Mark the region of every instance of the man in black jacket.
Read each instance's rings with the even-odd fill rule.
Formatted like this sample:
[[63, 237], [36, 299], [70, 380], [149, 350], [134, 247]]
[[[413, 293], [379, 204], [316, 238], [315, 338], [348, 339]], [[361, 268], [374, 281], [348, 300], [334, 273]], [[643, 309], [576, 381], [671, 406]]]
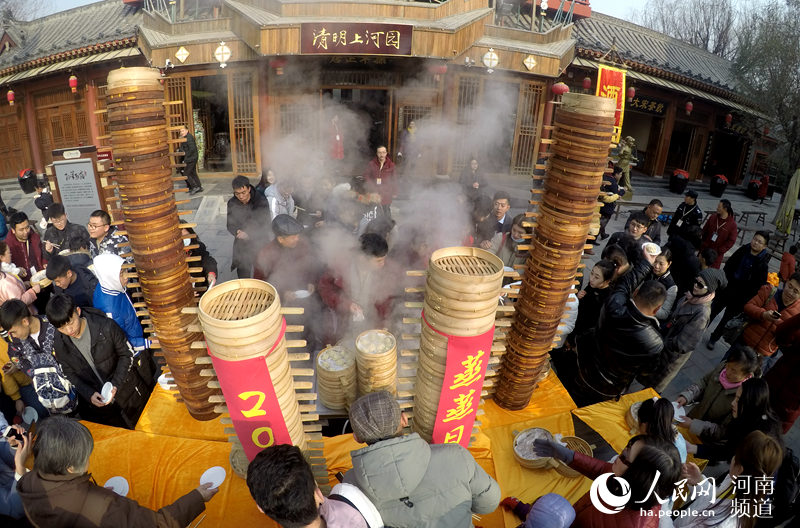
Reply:
[[227, 230], [235, 237], [232, 256], [231, 270], [236, 269], [239, 278], [247, 278], [252, 277], [253, 267], [255, 257], [260, 250], [269, 240], [271, 220], [268, 203], [264, 195], [257, 192], [246, 177], [241, 175], [235, 177], [232, 182], [234, 195], [227, 203]]
[[[46, 312], [48, 319], [58, 331], [54, 341], [55, 355], [65, 374], [79, 394], [79, 412], [83, 418], [108, 425], [133, 429], [148, 399], [149, 391], [145, 381], [140, 378], [136, 365], [132, 369], [133, 355], [122, 329], [111, 319], [91, 308], [82, 309], [74, 306], [73, 301], [67, 294], [53, 295], [47, 305]], [[108, 381], [112, 387], [109, 398], [102, 397], [103, 387]]]
[[620, 278], [602, 309], [596, 333], [588, 333], [577, 340], [579, 373], [573, 398], [579, 407], [618, 397], [627, 389], [637, 376], [646, 374], [655, 366], [663, 348], [663, 343], [655, 313], [659, 310], [666, 297], [666, 291], [663, 285], [657, 281], [645, 279], [652, 273], [652, 257], [643, 252], [644, 256], [631, 270]]
[[54, 293], [65, 293], [71, 297], [76, 305], [80, 307], [93, 307], [94, 292], [97, 285], [97, 278], [87, 267], [71, 263], [68, 257], [56, 254], [49, 262], [46, 271], [46, 277], [54, 283]]
[[[648, 218], [645, 225], [646, 229], [644, 235], [650, 238], [650, 240], [660, 246], [661, 244], [661, 225], [657, 218], [663, 213], [663, 203], [658, 199], [652, 199], [649, 203], [641, 212]], [[633, 215], [631, 215], [625, 225], [624, 231], [627, 231]]]
[[58, 254], [62, 251], [69, 249], [69, 240], [74, 237], [84, 237], [88, 240], [89, 236], [87, 230], [84, 226], [69, 222], [64, 207], [62, 203], [54, 203], [48, 209], [50, 225], [46, 229], [42, 238], [44, 243], [44, 248], [48, 261]]
[[677, 235], [683, 235], [688, 226], [695, 225], [700, 227], [704, 215], [697, 202], [698, 194], [695, 190], [689, 190], [685, 192], [684, 202], [679, 205], [673, 215], [667, 230], [668, 238]]
[[707, 344], [708, 349], [713, 350], [717, 342], [724, 332], [727, 323], [742, 312], [745, 305], [767, 281], [770, 254], [767, 248], [770, 236], [769, 231], [757, 231], [750, 243], [742, 246], [732, 254], [724, 266], [723, 270], [728, 279], [728, 286], [719, 294], [714, 299], [709, 321], [713, 322], [714, 318], [724, 309], [725, 313], [711, 335]]
[[181, 144], [180, 150], [185, 154], [182, 161], [185, 165], [183, 169], [183, 174], [187, 179], [187, 184], [190, 194], [195, 194], [204, 190], [197, 174], [196, 167], [198, 159], [198, 152], [195, 139], [191, 133], [189, 133], [188, 127], [184, 125], [179, 131], [181, 137], [186, 139], [185, 143]]

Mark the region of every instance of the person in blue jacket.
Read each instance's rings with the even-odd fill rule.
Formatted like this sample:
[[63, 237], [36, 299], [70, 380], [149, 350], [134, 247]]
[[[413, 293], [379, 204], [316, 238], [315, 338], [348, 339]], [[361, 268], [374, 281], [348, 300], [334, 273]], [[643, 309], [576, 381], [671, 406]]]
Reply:
[[145, 338], [142, 326], [136, 315], [136, 311], [126, 292], [127, 280], [122, 269], [123, 259], [116, 255], [108, 253], [96, 256], [93, 260], [95, 273], [99, 282], [94, 291], [93, 303], [95, 308], [101, 311], [116, 322], [123, 330], [136, 355], [149, 348], [149, 340]]

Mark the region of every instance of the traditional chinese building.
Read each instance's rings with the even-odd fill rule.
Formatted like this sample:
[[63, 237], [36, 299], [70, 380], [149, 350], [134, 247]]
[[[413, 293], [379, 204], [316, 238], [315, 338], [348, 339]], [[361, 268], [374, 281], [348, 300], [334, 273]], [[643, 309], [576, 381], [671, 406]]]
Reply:
[[[741, 175], [763, 159], [758, 147], [764, 116], [736, 95], [727, 61], [638, 26], [590, 11], [589, 0], [569, 1], [541, 16], [539, 2], [468, 0], [425, 1], [375, 0], [175, 0], [106, 0], [28, 22], [4, 20], [0, 42], [0, 85], [13, 105], [2, 103], [0, 114], [0, 177], [12, 177], [24, 166], [42, 173], [53, 149], [85, 144], [104, 145], [104, 89], [107, 72], [120, 66], [150, 64], [163, 70], [166, 99], [181, 102], [173, 107], [172, 124], [187, 124], [199, 141], [202, 171], [256, 176], [276, 161], [269, 147], [277, 139], [294, 134], [317, 142], [335, 133], [329, 119], [342, 106], [362, 117], [366, 140], [344, 147], [362, 159], [384, 144], [393, 156], [399, 152], [402, 134], [412, 120], [437, 127], [448, 136], [426, 154], [430, 169], [455, 176], [476, 155], [487, 172], [528, 177], [534, 167], [543, 124], [550, 118], [551, 85], [561, 79], [578, 91], [587, 75], [592, 81], [598, 58], [610, 49], [614, 35], [637, 95], [627, 105], [622, 133], [637, 138], [641, 169], [654, 176], [682, 167], [698, 178], [715, 158], [729, 175]], [[695, 107], [688, 115], [684, 109], [690, 100]]]
[[739, 183], [751, 173], [767, 171], [767, 156], [775, 148], [775, 140], [768, 136], [770, 119], [752, 102], [741, 96], [731, 70], [732, 62], [665, 35], [620, 19], [593, 12], [591, 16], [575, 22], [576, 57], [567, 73], [567, 82], [573, 90], [583, 90], [586, 85], [594, 93], [599, 58], [608, 54], [607, 60], [616, 54], [608, 52], [614, 47], [618, 57], [627, 68], [627, 85], [634, 87], [635, 95], [626, 102], [622, 135], [635, 137], [638, 152], [638, 170], [652, 176], [670, 175], [675, 169], [686, 170], [694, 180], [722, 173], [733, 183]]

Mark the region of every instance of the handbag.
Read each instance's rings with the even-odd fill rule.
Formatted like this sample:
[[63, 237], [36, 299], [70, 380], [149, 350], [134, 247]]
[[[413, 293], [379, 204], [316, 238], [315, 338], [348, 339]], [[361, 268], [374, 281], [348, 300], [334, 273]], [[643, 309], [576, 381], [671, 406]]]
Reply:
[[[745, 329], [751, 322], [750, 318], [742, 312], [727, 322], [721, 337], [729, 344], [732, 345], [740, 338]], [[777, 288], [773, 287], [771, 293], [761, 307], [765, 308], [774, 297], [777, 291]]]

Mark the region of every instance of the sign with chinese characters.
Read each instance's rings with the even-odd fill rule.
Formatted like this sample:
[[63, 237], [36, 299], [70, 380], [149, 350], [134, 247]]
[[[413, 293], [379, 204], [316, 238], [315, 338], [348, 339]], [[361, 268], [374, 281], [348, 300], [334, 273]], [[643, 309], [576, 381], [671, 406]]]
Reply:
[[600, 65], [598, 69], [598, 78], [595, 96], [610, 98], [616, 100], [615, 124], [613, 141], [618, 142], [621, 136], [621, 132], [625, 107], [626, 89], [626, 74], [625, 70], [604, 65]]
[[[265, 356], [239, 361], [227, 361], [215, 357], [209, 352], [210, 356], [226, 402], [236, 434], [248, 459], [252, 460], [261, 450], [275, 444], [291, 444], [292, 441], [276, 395], [266, 361]], [[284, 319], [282, 331], [273, 348], [282, 340], [286, 326]]]
[[94, 162], [93, 158], [79, 158], [59, 161], [54, 161], [53, 168], [55, 174], [57, 187], [60, 195], [60, 200], [64, 206], [68, 217], [75, 219], [88, 219], [92, 212], [102, 208], [96, 181]]
[[[465, 337], [445, 335], [437, 332], [447, 338], [447, 356], [445, 373], [433, 433], [433, 443], [456, 443], [468, 448], [477, 413], [494, 335], [494, 327], [487, 332], [478, 336]], [[423, 311], [423, 321], [427, 324]]]
[[370, 23], [353, 23], [322, 22], [318, 23], [301, 23], [301, 53], [306, 54], [390, 55], [407, 56], [411, 55], [411, 44], [413, 28], [409, 25]]
[[631, 101], [626, 103], [627, 109], [660, 116], [664, 115], [668, 106], [668, 102], [643, 95], [643, 96], [636, 95]]

